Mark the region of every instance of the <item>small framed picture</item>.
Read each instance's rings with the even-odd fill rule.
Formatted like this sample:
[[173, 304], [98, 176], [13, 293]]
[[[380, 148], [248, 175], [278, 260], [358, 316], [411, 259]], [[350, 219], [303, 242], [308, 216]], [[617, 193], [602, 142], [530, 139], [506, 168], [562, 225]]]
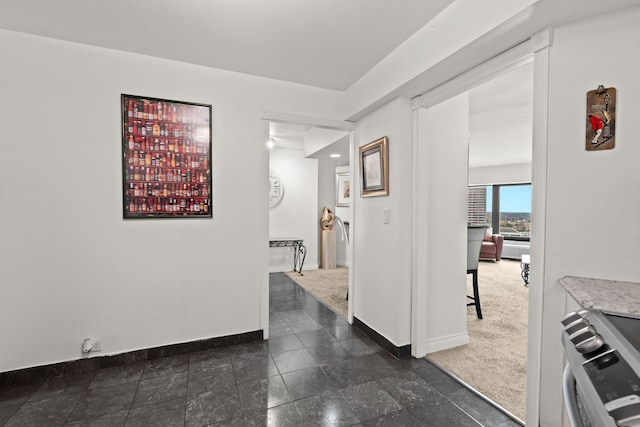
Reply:
[[386, 136], [381, 138], [359, 148], [360, 156], [361, 192], [361, 197], [385, 196], [389, 194], [388, 157], [388, 139]]
[[336, 173], [336, 192], [337, 190], [336, 199], [336, 207], [348, 207], [350, 204], [350, 173], [348, 172]]

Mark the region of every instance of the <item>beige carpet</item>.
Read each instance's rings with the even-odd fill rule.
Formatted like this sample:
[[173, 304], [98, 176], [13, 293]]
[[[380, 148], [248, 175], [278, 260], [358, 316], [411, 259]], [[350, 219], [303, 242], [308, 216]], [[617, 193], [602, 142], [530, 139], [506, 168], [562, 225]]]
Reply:
[[344, 267], [339, 267], [335, 269], [303, 270], [303, 275], [293, 272], [285, 273], [306, 290], [343, 317], [347, 319], [348, 311], [348, 302], [346, 299], [348, 288], [348, 268]]
[[[504, 259], [498, 263], [482, 261], [479, 266], [479, 286], [484, 320], [477, 320], [474, 307], [468, 307], [468, 331], [471, 343], [463, 346], [427, 355], [427, 357], [522, 420], [525, 419], [526, 371], [528, 288], [524, 286], [520, 274], [520, 262]], [[314, 270], [304, 271], [303, 277], [293, 272], [287, 274], [309, 292], [346, 318], [347, 314], [347, 302], [345, 298], [348, 285], [348, 268], [340, 268], [335, 270]], [[468, 290], [471, 295], [471, 275], [468, 275]]]
[[[479, 266], [479, 285], [483, 320], [477, 320], [474, 306], [468, 307], [468, 331], [471, 343], [463, 346], [427, 355], [426, 356], [501, 406], [521, 420], [525, 420], [526, 372], [528, 314], [528, 290], [520, 276], [520, 261], [504, 260], [498, 262], [482, 261]], [[471, 275], [468, 275], [468, 290], [471, 295]]]

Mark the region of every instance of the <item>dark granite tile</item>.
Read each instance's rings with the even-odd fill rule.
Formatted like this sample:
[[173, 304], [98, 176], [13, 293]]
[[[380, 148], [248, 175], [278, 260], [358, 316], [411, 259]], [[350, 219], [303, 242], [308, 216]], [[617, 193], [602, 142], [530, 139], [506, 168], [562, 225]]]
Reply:
[[304, 425], [309, 427], [320, 426], [350, 426], [360, 421], [352, 409], [339, 392], [326, 392], [319, 395], [300, 400], [294, 402], [298, 411], [304, 422]]
[[186, 403], [184, 398], [180, 398], [172, 400], [165, 401], [149, 405], [132, 408], [129, 413], [124, 427], [147, 427], [151, 426], [166, 427], [181, 427], [185, 425], [185, 407]]
[[189, 368], [189, 372], [203, 376], [211, 376], [217, 374], [222, 370], [231, 368], [231, 358], [227, 352], [220, 352], [219, 349], [214, 349], [204, 352], [195, 353], [190, 357]]
[[75, 375], [64, 375], [57, 377], [49, 378], [29, 399], [29, 401], [35, 401], [53, 398], [61, 395], [70, 394], [78, 394], [83, 392], [89, 387], [96, 375], [96, 372], [87, 372], [87, 373]]
[[366, 334], [354, 327], [350, 325], [344, 325], [346, 326], [324, 327], [337, 341], [342, 341], [357, 338], [362, 338], [366, 337]]
[[265, 410], [251, 412], [244, 415], [244, 425], [247, 427], [261, 427], [265, 426], [274, 427], [298, 427], [303, 425], [301, 417], [293, 403], [289, 403], [287, 404]]
[[100, 368], [100, 357], [92, 357], [89, 358], [78, 360], [73, 361], [66, 364], [63, 371], [62, 375], [77, 375], [90, 372], [97, 372]]
[[211, 424], [207, 424], [207, 426], [212, 427], [245, 427], [245, 423], [243, 418], [242, 416], [238, 416], [238, 417]]
[[293, 399], [298, 400], [328, 391], [334, 391], [338, 390], [342, 387], [341, 383], [327, 374], [320, 368], [312, 368], [281, 375]]
[[242, 406], [242, 410], [246, 413], [251, 411], [270, 408], [291, 402], [292, 399], [283, 380], [280, 376], [274, 376], [266, 379], [245, 381], [237, 384], [238, 392]]
[[288, 335], [271, 337], [268, 342], [268, 347], [272, 354], [287, 351], [303, 348], [304, 346], [296, 334], [292, 334]]
[[354, 356], [362, 356], [376, 353], [381, 351], [381, 348], [377, 344], [367, 337], [359, 337], [361, 338], [356, 338], [345, 340], [340, 341], [340, 343], [348, 352]]
[[329, 328], [342, 327], [349, 326], [347, 320], [339, 315], [329, 310], [330, 313], [323, 314], [319, 316], [314, 318], [317, 322], [325, 328]]
[[96, 417], [110, 413], [129, 409], [137, 388], [138, 384], [134, 382], [105, 387], [90, 388], [83, 394], [75, 408], [71, 414], [68, 421], [78, 421], [86, 419], [93, 419]]
[[186, 410], [186, 426], [203, 426], [238, 417], [242, 414], [240, 401], [235, 384], [223, 388], [206, 391], [200, 394], [188, 396]]
[[210, 349], [204, 350], [191, 353], [189, 356], [190, 363], [204, 362], [213, 361], [217, 361], [221, 362], [230, 360], [230, 353], [228, 347], [218, 347]]
[[138, 387], [136, 394], [132, 403], [132, 407], [136, 407], [175, 399], [186, 396], [187, 392], [187, 384], [188, 372], [180, 372], [169, 375], [158, 377], [140, 381]]
[[150, 360], [175, 356], [186, 354], [191, 351], [191, 343], [182, 343], [176, 344], [163, 346], [159, 347], [151, 348], [147, 350], [148, 355], [148, 359]]
[[398, 373], [406, 371], [405, 367], [396, 359], [392, 358], [386, 354], [376, 353], [357, 358], [361, 363], [366, 366], [370, 372], [371, 377], [375, 379], [397, 374]]
[[264, 340], [260, 342], [256, 342], [245, 344], [233, 346], [229, 348], [230, 355], [233, 361], [237, 359], [250, 358], [265, 356], [269, 353], [267, 344]]
[[335, 338], [331, 335], [324, 328], [311, 331], [301, 332], [297, 334], [298, 337], [305, 347], [312, 347], [325, 344], [331, 344], [336, 342]]
[[0, 407], [0, 425], [4, 425], [5, 422], [17, 411], [20, 406], [21, 405], [15, 405], [13, 406], [8, 406]]
[[504, 422], [499, 424], [497, 427], [524, 427], [524, 423], [519, 422], [509, 418], [508, 420]]
[[382, 386], [386, 390], [396, 399], [401, 406], [408, 407], [415, 403], [425, 402], [434, 404], [440, 401], [443, 396], [423, 379], [413, 372], [409, 371], [386, 377], [377, 380]]
[[189, 395], [198, 394], [208, 390], [214, 390], [231, 386], [235, 386], [236, 380], [232, 366], [222, 366], [214, 370], [210, 370], [206, 372], [206, 375], [199, 371], [189, 371], [188, 378], [188, 385], [187, 392]]
[[252, 379], [263, 379], [280, 374], [270, 354], [262, 357], [246, 358], [239, 359], [232, 362], [233, 366], [233, 371], [236, 381], [239, 382]]
[[180, 372], [186, 372], [189, 368], [189, 362], [190, 358], [188, 354], [165, 357], [151, 360], [146, 363], [141, 379], [143, 380], [160, 376], [168, 375]]
[[148, 351], [145, 349], [124, 353], [119, 354], [112, 356], [99, 357], [101, 368], [109, 368], [119, 366], [121, 365], [134, 364], [145, 362], [148, 360]]
[[298, 333], [302, 332], [315, 330], [322, 329], [322, 325], [317, 322], [311, 318], [307, 316], [306, 320], [305, 318], [298, 321], [290, 321], [285, 318], [285, 319], [294, 333], [298, 334]]
[[307, 347], [307, 350], [316, 361], [321, 364], [329, 364], [355, 357], [352, 355], [337, 342], [332, 342], [330, 343], [325, 343], [312, 347]]
[[352, 358], [324, 366], [323, 369], [326, 373], [339, 381], [345, 386], [349, 386], [367, 382], [373, 379], [372, 373], [367, 366], [362, 364], [359, 358]]
[[441, 393], [445, 395], [452, 393], [465, 387], [435, 366], [427, 363], [413, 369], [411, 370], [414, 372]]
[[362, 426], [367, 427], [420, 427], [424, 426], [424, 424], [420, 423], [410, 412], [405, 409], [403, 409], [378, 418], [369, 420], [363, 423]]
[[294, 310], [303, 309], [303, 302], [296, 300], [290, 301], [283, 301], [285, 302], [280, 301], [270, 304], [270, 312], [284, 312]]
[[19, 405], [28, 400], [40, 387], [42, 383], [37, 383], [35, 384], [19, 385], [4, 387], [0, 388], [0, 408]]
[[102, 369], [97, 373], [89, 388], [104, 387], [135, 382], [140, 380], [146, 364], [146, 362], [136, 362], [138, 363], [125, 364]]
[[123, 427], [129, 413], [128, 409], [118, 411], [90, 418], [86, 418], [78, 421], [74, 421], [65, 423], [64, 427]]
[[302, 349], [294, 350], [275, 354], [272, 356], [280, 373], [283, 374], [309, 368], [314, 367], [318, 367], [319, 363], [315, 360], [307, 350], [308, 349]]
[[39, 384], [45, 381], [47, 378], [62, 375], [67, 364], [67, 362], [63, 362], [53, 364], [22, 369], [0, 373], [0, 387], [17, 386], [22, 385]]
[[465, 388], [463, 388], [447, 395], [446, 397], [452, 402], [482, 424], [487, 425], [497, 425], [511, 419], [504, 414], [504, 413], [471, 391]]
[[7, 427], [30, 426], [63, 426], [67, 418], [78, 402], [80, 398], [81, 394], [71, 394], [55, 397], [50, 399], [24, 403], [11, 417], [5, 425]]
[[295, 333], [293, 331], [286, 322], [282, 322], [274, 325], [270, 327], [269, 333], [271, 338], [275, 337], [291, 335]]
[[415, 369], [426, 365], [432, 366], [434, 365], [425, 358], [419, 358], [409, 357], [407, 358], [400, 359], [400, 360], [405, 367], [409, 370]]
[[479, 426], [476, 422], [432, 387], [423, 379], [412, 372], [405, 372], [400, 374], [384, 378], [377, 380], [395, 399], [415, 417], [424, 424], [438, 426], [442, 425], [461, 426]]
[[375, 381], [369, 382], [349, 387], [341, 390], [342, 395], [361, 421], [367, 420], [380, 417], [402, 409], [398, 402], [385, 390]]

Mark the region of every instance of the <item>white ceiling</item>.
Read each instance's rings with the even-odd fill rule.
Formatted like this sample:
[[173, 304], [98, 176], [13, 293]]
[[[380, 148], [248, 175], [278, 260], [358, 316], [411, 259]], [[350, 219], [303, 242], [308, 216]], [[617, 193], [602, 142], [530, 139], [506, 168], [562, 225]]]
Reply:
[[[0, 28], [119, 50], [336, 90], [345, 90], [408, 38], [451, 4], [455, 0], [323, 0], [314, 2], [302, 0], [110, 0], [0, 0]], [[529, 69], [473, 90], [470, 96], [470, 166], [475, 167], [529, 162], [531, 154], [531, 109], [525, 105], [531, 96]], [[566, 23], [589, 16], [602, 3], [597, 0], [537, 0], [510, 28], [516, 39], [532, 33], [545, 26]], [[271, 131], [283, 144], [292, 144], [308, 129], [277, 124]], [[608, 0], [606, 10], [610, 11], [637, 4], [640, 0]], [[409, 85], [412, 92], [401, 95], [410, 97], [419, 94]]]
[[344, 91], [404, 41], [450, 4], [454, 0], [320, 0], [106, 0], [0, 0], [0, 28], [81, 43], [143, 54], [249, 74]]

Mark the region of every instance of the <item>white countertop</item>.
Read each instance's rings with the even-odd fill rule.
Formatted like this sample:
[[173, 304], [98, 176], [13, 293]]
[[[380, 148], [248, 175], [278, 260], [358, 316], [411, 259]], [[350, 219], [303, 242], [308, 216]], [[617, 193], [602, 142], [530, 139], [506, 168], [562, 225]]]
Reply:
[[582, 307], [615, 312], [640, 315], [640, 283], [569, 276], [565, 276], [558, 281]]

